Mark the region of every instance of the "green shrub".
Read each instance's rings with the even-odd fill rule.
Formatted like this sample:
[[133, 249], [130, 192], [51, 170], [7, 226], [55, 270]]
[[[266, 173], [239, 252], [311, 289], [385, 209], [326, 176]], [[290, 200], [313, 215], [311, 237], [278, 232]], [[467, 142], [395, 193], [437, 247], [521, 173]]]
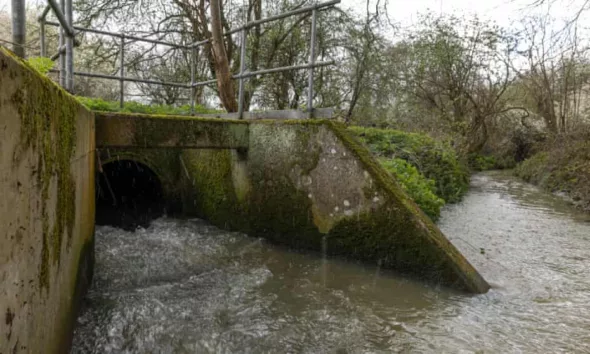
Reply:
[[53, 68], [55, 63], [50, 58], [44, 57], [30, 57], [27, 61], [32, 67], [40, 73], [44, 75], [45, 75]]
[[542, 152], [532, 156], [532, 157], [518, 164], [514, 171], [514, 174], [519, 177], [528, 182], [535, 184], [540, 184], [549, 172], [547, 169], [547, 163], [548, 155], [546, 152]]
[[468, 189], [470, 173], [467, 167], [459, 160], [455, 151], [449, 144], [435, 140], [425, 135], [394, 130], [358, 127], [349, 127], [351, 132], [360, 138], [376, 156], [387, 158], [398, 158], [406, 161], [413, 166], [427, 178], [433, 180], [435, 185], [435, 192], [438, 197], [450, 203], [459, 202]]
[[[120, 107], [120, 103], [117, 101], [107, 101], [97, 98], [82, 97], [78, 96], [76, 99], [91, 110], [113, 112], [115, 112], [149, 114], [160, 115], [190, 115], [190, 105], [173, 106], [171, 105], [144, 104], [132, 101], [125, 102], [123, 108]], [[206, 108], [200, 105], [195, 105], [195, 114], [219, 113], [221, 111]]]
[[434, 181], [425, 177], [412, 165], [403, 159], [395, 158], [392, 159], [380, 158], [379, 161], [384, 168], [393, 175], [402, 187], [423, 211], [426, 214], [435, 222], [440, 216], [440, 208], [445, 205], [445, 201], [437, 196], [435, 192], [436, 190]]
[[472, 170], [477, 171], [485, 171], [493, 169], [498, 168], [498, 162], [494, 156], [486, 156], [478, 154], [474, 154], [469, 156], [468, 161], [469, 166]]

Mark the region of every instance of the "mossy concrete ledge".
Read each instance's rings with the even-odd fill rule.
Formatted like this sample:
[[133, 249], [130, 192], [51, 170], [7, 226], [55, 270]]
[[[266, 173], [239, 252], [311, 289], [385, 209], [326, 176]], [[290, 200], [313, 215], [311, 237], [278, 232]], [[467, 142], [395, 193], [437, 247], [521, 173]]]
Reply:
[[0, 328], [0, 353], [68, 353], [77, 307], [91, 276], [94, 226], [94, 116], [71, 96], [0, 46], [0, 280], [0, 310], [2, 317]]
[[219, 226], [242, 231], [293, 247], [320, 251], [324, 242], [328, 253], [374, 263], [433, 282], [440, 283], [472, 293], [485, 293], [490, 287], [483, 278], [446, 238], [437, 227], [402, 190], [396, 182], [354, 138], [339, 123], [317, 120], [299, 121], [256, 121], [249, 124], [249, 147], [247, 152], [224, 150], [183, 150], [180, 159], [186, 172], [180, 174], [184, 180], [183, 187], [184, 211], [207, 219]]
[[96, 112], [96, 143], [98, 148], [200, 148], [223, 149], [242, 149], [248, 147], [248, 124], [244, 121], [215, 119], [175, 116], [160, 116], [122, 113], [112, 113]]

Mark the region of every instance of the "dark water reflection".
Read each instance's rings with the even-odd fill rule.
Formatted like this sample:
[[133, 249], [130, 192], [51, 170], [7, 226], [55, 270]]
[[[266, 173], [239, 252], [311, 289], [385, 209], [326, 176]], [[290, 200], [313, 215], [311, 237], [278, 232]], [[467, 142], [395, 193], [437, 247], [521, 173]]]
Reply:
[[440, 226], [453, 242], [495, 287], [486, 295], [468, 296], [401, 278], [380, 269], [286, 251], [241, 234], [222, 231], [198, 220], [159, 219], [147, 229], [131, 233], [109, 227], [97, 227], [97, 261], [95, 281], [75, 334], [74, 353], [362, 353], [399, 352], [532, 352], [590, 352], [590, 217], [578, 212], [559, 199], [501, 174], [485, 174], [474, 176], [472, 190], [461, 204], [450, 206], [444, 211]]

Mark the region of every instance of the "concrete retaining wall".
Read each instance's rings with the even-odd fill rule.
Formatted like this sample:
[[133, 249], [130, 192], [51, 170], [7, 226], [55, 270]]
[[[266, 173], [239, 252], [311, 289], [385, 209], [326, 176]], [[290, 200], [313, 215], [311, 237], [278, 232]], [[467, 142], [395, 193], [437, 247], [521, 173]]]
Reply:
[[180, 157], [182, 165], [184, 211], [206, 218], [218, 226], [242, 231], [293, 247], [320, 251], [324, 236], [328, 253], [374, 263], [380, 262], [386, 267], [413, 274], [420, 278], [476, 293], [487, 292], [489, 285], [403, 191], [394, 180], [374, 159], [366, 149], [357, 143], [341, 125], [330, 121], [283, 121], [259, 121], [250, 123], [248, 150], [240, 152], [233, 150], [183, 150]]
[[[97, 122], [103, 122], [97, 140], [112, 141], [106, 128], [118, 122], [117, 135], [126, 137], [129, 148], [101, 149], [101, 159], [124, 158], [137, 159], [160, 175], [164, 186], [169, 185], [166, 195], [180, 197], [184, 214], [202, 217], [221, 227], [240, 231], [293, 247], [319, 251], [327, 241], [327, 253], [375, 263], [437, 283], [476, 293], [488, 291], [488, 284], [403, 191], [395, 181], [355, 139], [338, 123], [320, 120], [274, 121], [238, 121], [178, 118], [176, 133], [158, 133], [166, 138], [164, 144], [151, 138], [154, 129], [142, 128], [145, 124], [135, 115], [97, 113]], [[185, 149], [190, 145], [183, 136], [194, 136], [205, 141], [216, 149]], [[225, 149], [227, 137], [239, 136], [239, 149]], [[156, 126], [156, 117], [151, 116], [148, 124]], [[159, 146], [167, 150], [166, 155], [156, 151]], [[167, 117], [161, 122], [174, 122], [175, 117]], [[218, 128], [214, 129], [202, 129], [213, 124]]]
[[0, 310], [2, 317], [0, 324], [0, 353], [64, 353], [68, 351], [78, 303], [91, 277], [94, 223], [94, 116], [60, 88], [11, 55], [7, 50], [0, 48]]

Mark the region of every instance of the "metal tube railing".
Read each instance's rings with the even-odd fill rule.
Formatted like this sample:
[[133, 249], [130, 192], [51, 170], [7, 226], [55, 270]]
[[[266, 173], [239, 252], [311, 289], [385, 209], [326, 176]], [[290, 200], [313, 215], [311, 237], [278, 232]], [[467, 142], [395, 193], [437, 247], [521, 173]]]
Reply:
[[196, 64], [197, 48], [190, 48], [191, 52], [191, 99], [190, 103], [191, 107], [191, 115], [194, 115], [195, 111], [195, 105], [196, 87], [194, 86], [196, 74]]
[[[176, 87], [189, 89], [192, 86], [189, 84], [180, 83], [152, 80], [135, 78], [125, 77], [123, 81], [131, 82], [151, 84], [166, 86]], [[74, 75], [86, 77], [106, 79], [119, 81], [121, 80], [120, 76], [96, 73], [90, 73], [86, 72], [74, 71]], [[50, 72], [59, 73], [59, 70], [50, 70]]]
[[119, 67], [120, 75], [120, 107], [123, 108], [124, 106], [124, 84], [125, 80], [124, 73], [124, 65], [125, 43], [125, 37], [124, 35], [120, 37], [120, 63]]
[[316, 29], [317, 11], [315, 8], [312, 12], [312, 17], [310, 35], [310, 53], [308, 75], [308, 101], [307, 99], [308, 106], [309, 118], [313, 117], [313, 91], [314, 71], [315, 58], [316, 36]]
[[[309, 6], [283, 13], [278, 15], [272, 16], [262, 19], [249, 22], [242, 26], [236, 28], [224, 33], [224, 36], [232, 35], [245, 29], [249, 29], [256, 26], [282, 19], [288, 17], [325, 8], [337, 5], [342, 1], [340, 0], [334, 0], [323, 3], [321, 3]], [[207, 39], [202, 41], [196, 42], [190, 45], [194, 47], [202, 45], [209, 42], [211, 40]]]
[[333, 61], [317, 62], [313, 65], [309, 64], [306, 64], [289, 66], [279, 67], [267, 69], [251, 72], [247, 72], [241, 75], [235, 75], [231, 77], [235, 79], [243, 78], [247, 78], [255, 76], [268, 74], [286, 71], [293, 70], [299, 70], [334, 65], [335, 61], [331, 60]]
[[238, 119], [242, 119], [243, 114], [244, 110], [244, 78], [240, 76], [244, 74], [245, 68], [246, 54], [246, 50], [247, 30], [242, 28], [241, 33], [241, 39], [240, 62], [240, 69], [239, 73], [240, 77], [239, 80], [238, 109]]
[[12, 0], [11, 6], [12, 10], [12, 21], [11, 25], [12, 31], [12, 48], [14, 53], [21, 58], [25, 58], [26, 54], [26, 17], [25, 0]]
[[40, 56], [45, 57], [46, 55], [46, 50], [45, 31], [45, 22], [42, 20], [39, 21], [40, 29]]
[[[58, 54], [59, 52], [58, 61], [59, 59], [58, 65], [60, 69], [59, 78], [60, 85], [65, 88], [66, 84], [65, 80], [66, 72], [65, 58], [61, 54], [62, 46], [65, 51], [65, 35], [64, 26], [59, 26], [59, 40], [58, 38], [59, 47]], [[62, 11], [65, 7], [64, 0], [60, 0], [59, 8], [52, 6], [54, 12], [58, 18], [58, 19], [62, 18], [64, 19], [59, 21], [64, 24], [65, 20], [63, 17]], [[52, 5], [52, 1], [56, 6], [57, 4], [54, 0], [48, 0]]]
[[[48, 5], [39, 17], [41, 35], [41, 55], [46, 56], [45, 25], [56, 26], [60, 28], [58, 53], [52, 56], [52, 60], [59, 58], [59, 70], [51, 70], [59, 73], [61, 84], [69, 90], [73, 89], [73, 75], [114, 80], [118, 80], [120, 84], [120, 107], [124, 106], [124, 85], [125, 81], [191, 89], [191, 114], [194, 114], [196, 91], [197, 87], [208, 85], [216, 83], [216, 79], [195, 82], [196, 78], [197, 48], [202, 45], [210, 42], [210, 38], [187, 45], [176, 44], [164, 41], [125, 35], [125, 34], [79, 27], [73, 25], [71, 0], [60, 0], [59, 6], [55, 0], [48, 0]], [[293, 70], [308, 69], [308, 88], [307, 103], [308, 117], [312, 117], [314, 113], [313, 102], [314, 93], [313, 89], [314, 74], [313, 70], [318, 67], [333, 65], [335, 61], [316, 62], [316, 27], [318, 11], [338, 4], [342, 0], [333, 0], [326, 2], [305, 7], [262, 19], [249, 22], [223, 34], [228, 36], [240, 31], [241, 39], [239, 73], [232, 75], [232, 79], [239, 79], [238, 106], [237, 115], [239, 119], [243, 118], [245, 102], [245, 79], [256, 76]], [[308, 12], [312, 13], [310, 33], [310, 54], [308, 63], [304, 64], [264, 69], [247, 73], [246, 64], [247, 36], [248, 29], [270, 22]], [[137, 41], [191, 50], [191, 80], [189, 84], [125, 77], [125, 44], [130, 42]], [[77, 72], [73, 70], [73, 52], [75, 31], [92, 33], [120, 38], [119, 75], [117, 76], [97, 73]], [[54, 12], [59, 22], [46, 21], [46, 16], [51, 8]]]
[[[85, 32], [103, 35], [119, 38], [123, 36], [129, 41], [140, 41], [154, 44], [158, 44], [168, 46], [184, 49], [188, 49], [192, 47], [190, 46], [182, 45], [164, 41], [127, 35], [126, 34], [111, 32], [100, 30], [86, 28], [77, 26], [73, 26], [72, 28], [77, 31], [81, 32]], [[61, 26], [59, 23], [51, 21], [45, 21], [45, 24], [57, 27]]]
[[[65, 81], [66, 83], [66, 90], [72, 92], [74, 87], [74, 80], [73, 76], [74, 68], [74, 36], [75, 34], [72, 30], [72, 33], [67, 35], [65, 39], [66, 53], [65, 57], [66, 75]], [[71, 25], [73, 22], [73, 11], [72, 0], [65, 0], [65, 15], [68, 25]]]
[[38, 21], [46, 20], [45, 19], [46, 17], [50, 10], [51, 10], [51, 7], [48, 3], [40, 15], [37, 17]]
[[66, 8], [63, 0], [61, 0], [59, 6], [56, 0], [47, 0], [57, 18], [59, 22], [59, 24], [65, 31], [68, 36], [73, 36], [75, 35], [74, 30], [67, 21], [64, 15], [62, 7]]
[[[310, 64], [306, 64], [290, 66], [278, 67], [269, 69], [265, 69], [252, 72], [245, 72], [242, 74], [238, 74], [232, 75], [232, 79], [238, 79], [242, 78], [244, 79], [249, 78], [255, 76], [268, 74], [286, 71], [293, 70], [298, 70], [314, 68], [332, 65], [336, 62], [332, 60], [333, 61], [317, 62], [311, 66]], [[195, 87], [204, 86], [216, 83], [217, 81], [215, 78], [210, 80], [203, 81], [201, 82], [197, 82], [193, 84]]]

